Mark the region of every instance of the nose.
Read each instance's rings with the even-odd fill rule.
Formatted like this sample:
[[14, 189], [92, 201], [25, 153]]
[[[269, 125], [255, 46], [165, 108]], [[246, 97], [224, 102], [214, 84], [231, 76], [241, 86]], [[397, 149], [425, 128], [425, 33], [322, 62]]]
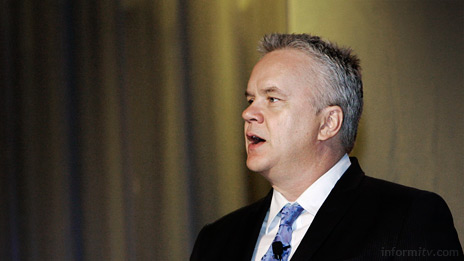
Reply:
[[262, 123], [264, 119], [261, 108], [255, 102], [251, 104], [242, 112], [242, 117], [246, 122], [251, 123], [251, 122]]

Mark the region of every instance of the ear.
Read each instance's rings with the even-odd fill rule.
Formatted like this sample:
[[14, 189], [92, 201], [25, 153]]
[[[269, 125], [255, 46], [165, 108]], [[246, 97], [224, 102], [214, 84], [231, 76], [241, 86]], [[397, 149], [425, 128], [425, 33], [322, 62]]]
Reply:
[[319, 129], [318, 140], [323, 141], [327, 140], [337, 135], [341, 128], [343, 120], [343, 112], [340, 106], [330, 106], [323, 109], [320, 113], [321, 124]]

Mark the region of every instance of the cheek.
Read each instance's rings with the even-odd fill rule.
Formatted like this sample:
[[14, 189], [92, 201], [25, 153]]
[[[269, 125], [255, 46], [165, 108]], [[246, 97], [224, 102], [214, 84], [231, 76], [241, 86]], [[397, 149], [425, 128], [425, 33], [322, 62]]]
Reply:
[[310, 117], [306, 116], [307, 117], [297, 117], [292, 121], [292, 125], [290, 128], [290, 132], [293, 137], [300, 140], [300, 142], [305, 142], [316, 139], [318, 130], [318, 128], [314, 117]]
[[285, 146], [291, 143], [293, 143], [298, 139], [297, 137], [301, 131], [301, 126], [299, 122], [291, 115], [281, 115], [283, 116], [278, 118], [280, 119], [268, 124], [268, 129], [270, 130], [273, 142], [272, 143], [276, 146]]
[[284, 135], [289, 132], [293, 128], [294, 124], [294, 121], [292, 115], [286, 114], [280, 114], [279, 116], [268, 120], [267, 123], [267, 127], [273, 134], [274, 135], [278, 135], [280, 138], [280, 135]]

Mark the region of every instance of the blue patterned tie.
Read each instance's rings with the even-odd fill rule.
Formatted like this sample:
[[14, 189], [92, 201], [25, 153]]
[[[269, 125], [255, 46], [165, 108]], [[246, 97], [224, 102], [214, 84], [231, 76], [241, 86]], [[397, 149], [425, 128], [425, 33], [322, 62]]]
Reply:
[[290, 243], [292, 238], [292, 226], [294, 222], [302, 212], [304, 209], [297, 203], [292, 205], [288, 204], [283, 207], [281, 211], [281, 219], [278, 231], [275, 238], [274, 238], [273, 242], [282, 242], [283, 251], [281, 259], [273, 253], [273, 249], [272, 244], [266, 253], [261, 260], [263, 261], [276, 260], [280, 260], [287, 261], [290, 253], [291, 247]]

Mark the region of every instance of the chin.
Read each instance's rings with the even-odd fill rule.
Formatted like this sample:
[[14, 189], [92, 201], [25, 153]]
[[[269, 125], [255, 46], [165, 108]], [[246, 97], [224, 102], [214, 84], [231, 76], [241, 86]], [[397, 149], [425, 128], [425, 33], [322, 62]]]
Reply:
[[260, 173], [266, 171], [267, 167], [267, 166], [266, 162], [263, 162], [263, 160], [253, 159], [247, 159], [246, 164], [249, 170], [253, 171], [254, 172]]

